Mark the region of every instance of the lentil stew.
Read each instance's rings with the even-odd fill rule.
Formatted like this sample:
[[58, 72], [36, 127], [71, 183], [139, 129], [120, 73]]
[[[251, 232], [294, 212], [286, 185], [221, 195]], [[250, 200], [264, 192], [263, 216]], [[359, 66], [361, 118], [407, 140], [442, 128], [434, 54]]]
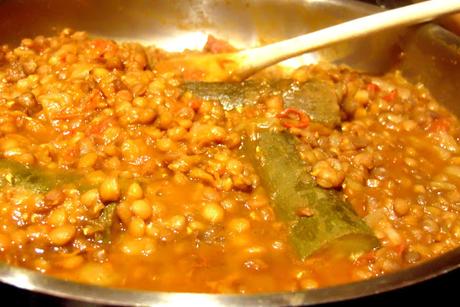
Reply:
[[[10, 264], [28, 268], [65, 279], [104, 286], [166, 291], [184, 291], [218, 293], [240, 293], [294, 291], [356, 281], [395, 271], [437, 256], [460, 245], [460, 126], [456, 118], [437, 103], [423, 87], [409, 84], [396, 71], [381, 77], [364, 75], [346, 68], [324, 64], [301, 67], [287, 76], [281, 72], [261, 74], [246, 84], [200, 85], [200, 71], [156, 71], [155, 65], [177, 55], [131, 43], [117, 43], [109, 40], [88, 38], [86, 33], [64, 30], [58, 37], [24, 39], [18, 48], [0, 47], [0, 259]], [[312, 238], [303, 231], [294, 231], [296, 225], [317, 220], [335, 221], [352, 220], [353, 229], [370, 240], [356, 239], [357, 244], [328, 244], [344, 235], [327, 240]], [[282, 134], [288, 139], [280, 149], [288, 152], [276, 160], [263, 150], [263, 136], [268, 133], [275, 142]], [[295, 196], [289, 188], [300, 186], [321, 196], [318, 202], [302, 191], [300, 200], [286, 206]], [[231, 47], [211, 38], [206, 52], [222, 52]], [[300, 180], [290, 184], [289, 167], [273, 168], [269, 165], [286, 165], [302, 173]], [[332, 203], [344, 209], [346, 218], [326, 213]], [[314, 84], [313, 90], [303, 91], [303, 84]], [[305, 248], [307, 242], [319, 242], [315, 248]], [[293, 195], [279, 201], [278, 195]], [[313, 236], [325, 231], [319, 226]], [[328, 107], [311, 107], [326, 102]], [[285, 179], [276, 181], [277, 173]]]

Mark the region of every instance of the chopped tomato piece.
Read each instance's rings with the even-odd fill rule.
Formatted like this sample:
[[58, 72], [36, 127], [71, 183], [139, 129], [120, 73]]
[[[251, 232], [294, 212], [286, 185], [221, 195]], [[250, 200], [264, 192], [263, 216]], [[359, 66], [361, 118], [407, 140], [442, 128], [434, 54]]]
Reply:
[[211, 35], [208, 35], [208, 38], [206, 43], [203, 49], [205, 52], [218, 53], [232, 52], [235, 51], [235, 48], [225, 41], [220, 39], [218, 39]]
[[367, 91], [369, 92], [370, 96], [373, 96], [380, 91], [380, 87], [377, 85], [373, 83], [369, 83], [368, 85], [367, 83]]
[[84, 106], [84, 110], [87, 111], [92, 111], [96, 109], [99, 102], [103, 99], [103, 95], [98, 89], [94, 89], [90, 94], [86, 103]]
[[405, 251], [407, 247], [406, 244], [402, 243], [394, 247], [395, 250], [399, 257], [401, 257], [404, 252]]
[[108, 52], [115, 52], [117, 49], [117, 45], [112, 41], [105, 39], [95, 39], [90, 42], [91, 47], [95, 49], [99, 56], [101, 56]]
[[450, 120], [446, 118], [435, 118], [430, 125], [429, 130], [432, 132], [445, 132], [449, 131], [451, 124]]
[[195, 111], [199, 110], [199, 108], [200, 108], [202, 104], [202, 100], [198, 99], [192, 99], [189, 104], [190, 104], [190, 107]]
[[359, 264], [368, 263], [374, 262], [376, 258], [376, 254], [375, 251], [371, 251], [366, 253], [365, 253], [360, 256], [356, 259], [356, 264], [361, 265]]
[[87, 135], [99, 135], [103, 133], [109, 126], [112, 123], [113, 119], [112, 117], [108, 117], [102, 120], [98, 123], [90, 127], [87, 131]]
[[383, 99], [387, 101], [388, 102], [393, 102], [397, 96], [398, 93], [396, 89], [393, 90], [384, 96], [383, 95]]

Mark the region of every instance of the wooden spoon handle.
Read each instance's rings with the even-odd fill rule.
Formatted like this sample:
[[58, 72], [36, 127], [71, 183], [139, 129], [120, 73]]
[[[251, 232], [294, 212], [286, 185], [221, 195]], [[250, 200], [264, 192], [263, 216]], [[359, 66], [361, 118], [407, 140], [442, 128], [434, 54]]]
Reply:
[[307, 34], [261, 47], [242, 51], [237, 53], [238, 63], [238, 68], [233, 71], [233, 77], [239, 79], [244, 79], [261, 69], [279, 62], [286, 59], [314, 50], [347, 40], [360, 37], [386, 29], [429, 21], [439, 16], [460, 11], [460, 0], [431, 0], [415, 4], [374, 14], [356, 19]]

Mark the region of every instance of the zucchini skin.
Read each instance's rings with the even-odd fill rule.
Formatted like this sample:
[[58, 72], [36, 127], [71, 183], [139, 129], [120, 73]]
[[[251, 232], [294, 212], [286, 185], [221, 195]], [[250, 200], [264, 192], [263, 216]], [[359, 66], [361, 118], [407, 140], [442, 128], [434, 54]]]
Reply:
[[26, 166], [18, 162], [11, 160], [0, 158], [0, 187], [6, 184], [9, 184], [15, 186], [20, 186], [36, 192], [48, 192], [48, 191], [63, 185], [70, 184], [75, 184], [79, 190], [87, 190], [88, 186], [77, 173], [60, 171], [50, 171], [34, 166]]
[[[82, 193], [94, 187], [85, 182], [81, 175], [70, 171], [51, 171], [35, 166], [26, 166], [16, 161], [0, 158], [0, 188], [5, 185], [19, 186], [38, 193], [46, 193], [54, 189], [67, 185], [71, 185], [76, 188]], [[84, 227], [84, 231], [96, 234], [98, 240], [104, 243], [110, 242], [112, 226], [116, 220], [116, 209], [117, 203], [108, 203], [102, 210], [100, 216], [95, 219], [87, 221], [87, 225]]]
[[182, 85], [183, 90], [191, 92], [195, 96], [207, 100], [217, 101], [222, 105], [225, 110], [231, 110], [239, 107], [256, 104], [261, 98], [276, 95], [280, 95], [283, 99], [285, 108], [293, 108], [302, 110], [308, 114], [312, 121], [320, 122], [331, 127], [337, 126], [341, 120], [340, 109], [338, 103], [337, 91], [335, 86], [325, 81], [314, 79], [308, 80], [304, 82], [299, 82], [287, 79], [281, 79], [268, 82], [267, 81], [251, 80], [240, 82], [189, 82]]
[[[267, 129], [262, 129], [251, 137], [247, 137], [244, 142], [243, 149], [244, 154], [253, 164], [260, 178], [263, 185], [270, 196], [272, 205], [278, 218], [286, 223], [291, 244], [301, 259], [305, 259], [317, 251], [335, 244], [347, 247], [349, 253], [362, 253], [370, 250], [378, 246], [378, 240], [374, 235], [372, 231], [360, 217], [356, 214], [349, 204], [342, 200], [339, 192], [332, 190], [327, 190], [317, 186], [314, 179], [307, 171], [305, 164], [298, 154], [296, 147], [296, 139], [287, 132], [274, 132]], [[306, 208], [312, 214], [308, 216], [299, 216], [296, 212]], [[339, 244], [348, 240], [355, 241], [354, 244]]]

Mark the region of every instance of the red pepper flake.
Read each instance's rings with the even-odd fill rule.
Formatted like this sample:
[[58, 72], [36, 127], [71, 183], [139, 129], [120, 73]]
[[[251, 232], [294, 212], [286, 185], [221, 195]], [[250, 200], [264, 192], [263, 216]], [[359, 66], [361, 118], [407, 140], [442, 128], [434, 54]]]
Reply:
[[383, 99], [387, 101], [388, 102], [393, 102], [397, 96], [397, 94], [398, 94], [396, 89], [393, 90], [389, 93], [387, 95], [383, 96]]
[[310, 120], [309, 116], [304, 112], [304, 111], [293, 108], [287, 108], [277, 115], [276, 117], [280, 119], [283, 126], [287, 128], [305, 128], [309, 126]]

